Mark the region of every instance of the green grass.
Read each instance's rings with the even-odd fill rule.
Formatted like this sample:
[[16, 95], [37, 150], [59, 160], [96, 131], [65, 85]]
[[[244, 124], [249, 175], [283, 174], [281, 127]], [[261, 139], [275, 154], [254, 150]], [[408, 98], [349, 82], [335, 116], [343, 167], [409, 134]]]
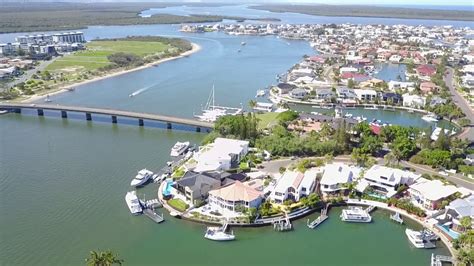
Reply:
[[268, 112], [270, 113], [256, 114], [256, 117], [259, 119], [258, 126], [259, 129], [263, 129], [268, 128], [279, 123], [277, 117], [279, 114], [280, 113]]
[[162, 52], [171, 47], [169, 45], [159, 42], [131, 41], [125, 40], [123, 41], [92, 41], [86, 45], [86, 50], [76, 52], [57, 59], [45, 69], [49, 71], [66, 70], [74, 71], [81, 70], [94, 70], [107, 65], [111, 62], [106, 57], [117, 52], [132, 53], [141, 57]]
[[184, 201], [180, 199], [175, 198], [170, 200], [169, 199], [168, 203], [171, 207], [181, 212], [182, 212], [186, 211], [189, 207], [189, 205], [184, 202]]

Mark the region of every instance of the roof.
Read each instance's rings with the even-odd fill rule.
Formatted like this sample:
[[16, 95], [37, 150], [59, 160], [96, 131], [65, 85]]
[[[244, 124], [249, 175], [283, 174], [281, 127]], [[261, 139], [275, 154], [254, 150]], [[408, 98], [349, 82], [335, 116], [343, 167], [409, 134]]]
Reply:
[[[286, 191], [288, 187], [294, 187], [295, 183], [295, 180], [300, 179], [301, 182], [303, 175], [303, 174], [299, 172], [293, 171], [286, 171], [280, 178], [275, 188], [275, 191], [282, 192]], [[296, 187], [295, 188], [299, 187], [299, 182]]]
[[202, 190], [200, 189], [204, 186], [220, 185], [221, 181], [204, 174], [200, 174], [191, 172], [191, 174], [188, 174], [184, 177], [177, 181], [176, 181], [178, 185], [185, 187], [189, 187], [192, 191]]
[[464, 217], [469, 216], [474, 217], [474, 195], [472, 195], [467, 198], [463, 199], [457, 199], [453, 201], [445, 208], [450, 209], [451, 209], [457, 212], [459, 216]]
[[227, 201], [243, 201], [250, 202], [255, 200], [262, 196], [260, 192], [246, 185], [239, 181], [236, 182], [228, 186], [215, 190], [210, 191], [209, 194]]
[[333, 163], [325, 166], [323, 175], [320, 182], [321, 185], [331, 185], [348, 183], [352, 182], [354, 175], [353, 171], [352, 171], [351, 167], [348, 166], [342, 163]]
[[455, 186], [451, 185], [446, 185], [439, 180], [429, 180], [424, 182], [419, 182], [411, 186], [410, 189], [418, 192], [425, 198], [429, 200], [434, 201], [442, 199], [451, 196], [459, 190]]

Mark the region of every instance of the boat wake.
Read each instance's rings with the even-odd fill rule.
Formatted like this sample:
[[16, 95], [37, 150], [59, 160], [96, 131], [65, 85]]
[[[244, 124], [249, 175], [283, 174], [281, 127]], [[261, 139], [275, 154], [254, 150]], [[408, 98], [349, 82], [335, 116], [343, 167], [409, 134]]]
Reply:
[[148, 86], [140, 89], [130, 94], [129, 93], [129, 97], [134, 97], [146, 91], [156, 85], [157, 84], [153, 84], [153, 85]]

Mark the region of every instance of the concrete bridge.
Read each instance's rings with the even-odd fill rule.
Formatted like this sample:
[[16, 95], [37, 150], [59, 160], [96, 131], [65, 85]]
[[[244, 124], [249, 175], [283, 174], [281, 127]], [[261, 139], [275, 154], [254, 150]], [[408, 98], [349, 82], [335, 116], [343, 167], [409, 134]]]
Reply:
[[173, 124], [194, 127], [197, 132], [205, 131], [209, 132], [213, 127], [213, 123], [199, 121], [194, 119], [181, 118], [164, 115], [137, 112], [102, 108], [97, 108], [61, 105], [45, 104], [7, 103], [0, 103], [0, 110], [6, 110], [11, 112], [20, 113], [22, 109], [32, 109], [37, 110], [38, 116], [44, 116], [44, 110], [59, 111], [63, 119], [68, 117], [68, 112], [83, 113], [85, 114], [85, 119], [91, 122], [93, 114], [98, 115], [111, 116], [111, 123], [117, 124], [117, 117], [133, 118], [138, 120], [137, 126], [144, 126], [144, 121], [146, 120], [166, 123], [166, 129], [172, 129]]

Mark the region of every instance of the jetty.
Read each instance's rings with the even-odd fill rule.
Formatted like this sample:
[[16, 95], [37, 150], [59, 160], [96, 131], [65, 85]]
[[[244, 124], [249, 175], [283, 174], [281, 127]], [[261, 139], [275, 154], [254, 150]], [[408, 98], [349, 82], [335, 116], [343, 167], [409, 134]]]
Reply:
[[148, 208], [152, 208], [153, 209], [158, 207], [162, 207], [163, 206], [159, 200], [157, 199], [150, 199], [152, 200], [147, 200], [145, 203], [145, 204]]
[[66, 119], [68, 118], [68, 112], [79, 113], [84, 113], [87, 121], [92, 121], [92, 114], [96, 115], [111, 116], [111, 123], [116, 124], [118, 122], [117, 118], [121, 117], [137, 119], [138, 121], [137, 125], [143, 128], [146, 120], [165, 123], [167, 129], [172, 129], [174, 124], [183, 126], [194, 127], [197, 132], [205, 131], [210, 132], [213, 127], [213, 123], [200, 121], [193, 119], [181, 118], [165, 115], [119, 110], [115, 109], [97, 108], [88, 107], [70, 106], [63, 105], [41, 104], [8, 103], [0, 103], [0, 110], [4, 110], [16, 113], [21, 113], [23, 109], [31, 109], [36, 110], [38, 116], [44, 116], [44, 110], [53, 111], [59, 111], [61, 118]]
[[310, 222], [308, 218], [307, 224], [308, 228], [313, 229], [315, 228], [327, 219], [330, 218], [327, 216], [327, 212], [328, 208], [327, 207], [321, 211], [321, 215], [316, 219], [314, 221]]
[[293, 229], [292, 225], [288, 216], [286, 214], [285, 218], [278, 220], [273, 222], [273, 226], [274, 230], [282, 232], [285, 231], [289, 231]]
[[371, 213], [374, 209], [375, 211], [376, 206], [372, 205], [369, 206], [369, 207], [364, 210], [368, 213]]
[[153, 209], [145, 209], [144, 208], [143, 213], [152, 220], [157, 223], [160, 223], [164, 221], [163, 213], [161, 216], [156, 213]]
[[395, 213], [391, 215], [390, 214], [390, 219], [400, 224], [403, 224], [404, 221], [403, 220], [400, 214], [400, 213], [397, 212]]
[[444, 262], [445, 263], [450, 263], [454, 265], [454, 259], [451, 257], [450, 256], [436, 255], [432, 253], [431, 258], [431, 266], [442, 266]]

